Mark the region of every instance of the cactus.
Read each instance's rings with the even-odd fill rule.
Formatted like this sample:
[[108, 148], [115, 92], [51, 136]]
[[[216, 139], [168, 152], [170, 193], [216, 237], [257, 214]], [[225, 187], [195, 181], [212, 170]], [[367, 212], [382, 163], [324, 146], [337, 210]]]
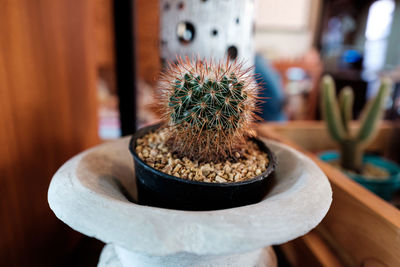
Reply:
[[258, 86], [249, 69], [242, 69], [242, 63], [235, 61], [217, 62], [197, 59], [193, 60], [187, 59], [178, 59], [177, 63], [170, 63], [162, 74], [157, 99], [156, 110], [169, 130], [168, 144], [172, 151], [183, 157], [204, 161], [219, 161], [234, 157], [244, 144], [246, 137], [253, 135], [250, 125], [259, 117], [255, 114], [258, 109]]
[[328, 131], [334, 140], [339, 143], [340, 149], [340, 161], [342, 168], [360, 172], [362, 168], [362, 159], [365, 147], [376, 135], [378, 128], [378, 122], [382, 120], [385, 100], [391, 87], [391, 81], [387, 78], [382, 79], [380, 87], [376, 97], [370, 100], [362, 112], [360, 123], [360, 127], [357, 133], [352, 133], [349, 123], [352, 119], [352, 112], [354, 97], [352, 88], [347, 86], [341, 90], [339, 97], [339, 103], [337, 102], [335, 85], [333, 80], [328, 74], [322, 78], [322, 89], [321, 108], [323, 116], [327, 126]]

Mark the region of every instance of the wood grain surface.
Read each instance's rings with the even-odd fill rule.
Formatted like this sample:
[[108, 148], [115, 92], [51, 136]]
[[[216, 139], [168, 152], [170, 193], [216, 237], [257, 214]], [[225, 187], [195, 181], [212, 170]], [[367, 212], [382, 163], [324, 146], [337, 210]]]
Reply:
[[136, 24], [137, 42], [136, 46], [138, 74], [138, 77], [151, 85], [156, 85], [161, 67], [159, 47], [160, 37], [159, 38], [160, 24], [159, 26], [160, 21], [159, 0], [141, 0], [136, 2]]
[[0, 227], [0, 266], [59, 266], [70, 250], [80, 237], [57, 219], [51, 211], [47, 202], [47, 190], [51, 177], [62, 163], [79, 151], [98, 143], [97, 126], [96, 73], [93, 44], [92, 9], [92, 1], [46, 0], [39, 1], [23, 0], [0, 0], [0, 7]]
[[338, 267], [343, 265], [338, 258], [334, 253], [315, 230], [314, 230], [304, 236], [291, 241], [286, 243], [280, 246], [286, 257], [291, 266], [296, 267], [307, 267], [312, 266], [314, 267], [321, 266]]

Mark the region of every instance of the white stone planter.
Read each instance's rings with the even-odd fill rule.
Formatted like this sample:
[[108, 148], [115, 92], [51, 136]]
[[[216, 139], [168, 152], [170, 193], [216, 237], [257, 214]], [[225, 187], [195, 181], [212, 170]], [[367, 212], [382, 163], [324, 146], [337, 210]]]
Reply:
[[326, 214], [331, 203], [332, 192], [328, 180], [319, 168], [307, 157], [291, 148], [273, 141], [265, 140], [267, 144], [276, 154], [278, 162], [274, 183], [264, 200], [256, 204], [230, 209], [200, 212], [172, 210], [138, 205], [132, 202], [136, 196], [135, 182], [132, 159], [128, 150], [128, 137], [119, 140], [103, 144], [88, 150], [76, 156], [64, 164], [53, 177], [48, 194], [49, 205], [58, 218], [77, 231], [107, 243], [100, 258], [99, 266], [276, 266], [274, 253], [268, 246], [283, 243], [305, 234], [317, 225]]

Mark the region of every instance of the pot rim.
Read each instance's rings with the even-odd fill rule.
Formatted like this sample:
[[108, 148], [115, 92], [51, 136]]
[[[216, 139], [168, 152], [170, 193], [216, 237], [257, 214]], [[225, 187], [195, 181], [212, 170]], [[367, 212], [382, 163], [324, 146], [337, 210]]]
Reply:
[[262, 145], [261, 150], [267, 153], [269, 162], [266, 170], [259, 175], [247, 180], [238, 182], [233, 182], [215, 183], [189, 180], [171, 175], [165, 173], [150, 166], [141, 159], [137, 154], [134, 148], [136, 147], [136, 140], [149, 132], [157, 129], [162, 126], [162, 123], [158, 123], [150, 126], [143, 127], [134, 133], [131, 138], [129, 144], [129, 149], [135, 160], [137, 161], [152, 172], [159, 175], [160, 173], [163, 174], [164, 178], [172, 180], [189, 184], [205, 186], [216, 186], [225, 187], [243, 185], [250, 184], [262, 180], [266, 178], [276, 169], [277, 165], [277, 160], [275, 154], [260, 140], [254, 137], [250, 139], [254, 139], [259, 147], [261, 143]]
[[[388, 185], [399, 184], [400, 187], [400, 165], [393, 161], [384, 157], [372, 154], [365, 153], [363, 157], [363, 162], [370, 162], [369, 159], [373, 158], [391, 165], [396, 166], [397, 172], [389, 175], [386, 179], [382, 180], [376, 179], [366, 178], [362, 175], [349, 172], [345, 170], [341, 170], [344, 174], [357, 181], [364, 184], [377, 185], [383, 185], [387, 184]], [[336, 150], [327, 150], [321, 152], [317, 154], [320, 160], [325, 162], [329, 162], [340, 158], [340, 153]], [[330, 154], [335, 155], [335, 158], [328, 160], [321, 158], [324, 156]], [[378, 165], [378, 167], [388, 170], [388, 168], [383, 167]]]

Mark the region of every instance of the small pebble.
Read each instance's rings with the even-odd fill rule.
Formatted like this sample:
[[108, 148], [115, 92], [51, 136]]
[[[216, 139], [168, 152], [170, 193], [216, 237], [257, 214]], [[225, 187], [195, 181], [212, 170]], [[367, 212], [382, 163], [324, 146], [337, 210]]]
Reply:
[[237, 172], [234, 178], [235, 181], [239, 181], [241, 179], [241, 175], [238, 173]]
[[212, 170], [210, 166], [210, 164], [206, 163], [208, 164], [206, 164], [200, 168], [201, 171], [203, 176], [208, 176], [209, 174]]
[[178, 163], [173, 170], [173, 173], [178, 173], [182, 166], [182, 165]]
[[233, 169], [229, 166], [231, 165], [225, 165], [224, 169], [225, 173], [230, 173], [232, 170]]
[[220, 183], [224, 183], [228, 181], [227, 180], [219, 176], [216, 176], [215, 180]]
[[152, 149], [150, 152], [150, 156], [153, 157], [157, 157], [158, 154], [156, 149]]

